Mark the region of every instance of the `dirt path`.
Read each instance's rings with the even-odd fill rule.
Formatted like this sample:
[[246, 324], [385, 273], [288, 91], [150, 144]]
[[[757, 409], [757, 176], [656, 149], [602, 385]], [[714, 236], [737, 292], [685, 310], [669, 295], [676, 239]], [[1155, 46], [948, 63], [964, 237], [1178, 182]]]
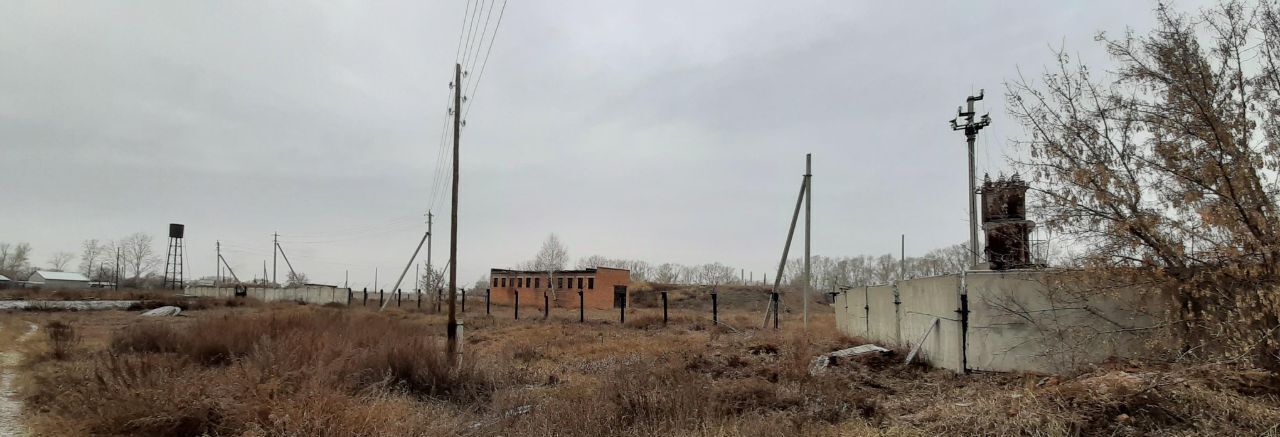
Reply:
[[[0, 351], [0, 436], [21, 436], [26, 434], [20, 418], [22, 406], [20, 401], [16, 397], [16, 390], [13, 384], [16, 374], [16, 367], [21, 362], [22, 354], [16, 350]], [[35, 324], [28, 323], [28, 330], [18, 338], [15, 344], [27, 341], [35, 334], [38, 328]]]

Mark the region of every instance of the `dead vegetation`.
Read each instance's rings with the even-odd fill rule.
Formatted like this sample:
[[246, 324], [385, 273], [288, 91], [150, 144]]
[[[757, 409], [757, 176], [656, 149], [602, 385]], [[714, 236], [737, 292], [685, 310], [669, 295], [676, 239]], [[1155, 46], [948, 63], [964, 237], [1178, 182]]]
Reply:
[[1274, 373], [1224, 365], [1173, 368], [1117, 362], [1071, 378], [1005, 374], [962, 375], [901, 364], [902, 351], [842, 361], [816, 377], [807, 370], [813, 356], [861, 343], [834, 333], [829, 315], [815, 316], [809, 336], [800, 335], [798, 319], [784, 320], [785, 331], [732, 331], [704, 326], [701, 313], [676, 313], [665, 328], [652, 314], [629, 315], [628, 325], [599, 321], [584, 323], [475, 317], [467, 320], [464, 366], [450, 372], [439, 344], [443, 318], [430, 314], [282, 305], [255, 308], [216, 309], [185, 318], [96, 322], [109, 314], [29, 314], [25, 317], [55, 317], [86, 337], [60, 361], [47, 354], [29, 354], [21, 382], [30, 424], [37, 435], [538, 435], [542, 436], [735, 435], [1252, 435], [1275, 433], [1280, 417], [1280, 381]]

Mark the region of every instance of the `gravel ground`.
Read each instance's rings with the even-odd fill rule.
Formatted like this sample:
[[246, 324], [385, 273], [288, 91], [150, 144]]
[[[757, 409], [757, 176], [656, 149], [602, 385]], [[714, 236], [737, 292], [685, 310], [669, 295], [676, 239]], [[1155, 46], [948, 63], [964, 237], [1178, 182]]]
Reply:
[[[26, 434], [21, 422], [22, 403], [17, 398], [13, 383], [16, 373], [15, 367], [21, 362], [22, 354], [16, 350], [0, 351], [0, 436], [21, 436]], [[29, 324], [28, 331], [19, 338], [19, 342], [27, 341], [35, 333], [38, 328], [36, 324]]]

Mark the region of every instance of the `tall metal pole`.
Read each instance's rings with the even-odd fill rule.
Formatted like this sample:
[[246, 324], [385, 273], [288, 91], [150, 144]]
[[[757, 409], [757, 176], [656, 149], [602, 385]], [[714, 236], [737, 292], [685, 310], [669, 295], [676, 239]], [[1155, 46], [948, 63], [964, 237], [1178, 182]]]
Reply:
[[277, 282], [276, 272], [277, 264], [277, 254], [279, 246], [278, 241], [278, 233], [273, 233], [273, 247], [272, 274], [271, 279], [273, 287]]
[[222, 271], [220, 248], [220, 239], [216, 243], [216, 255], [217, 257], [216, 264], [215, 287], [222, 282], [221, 269]]
[[901, 234], [900, 253], [900, 267], [899, 280], [906, 280], [905, 269], [905, 234]]
[[807, 331], [808, 323], [808, 309], [810, 297], [811, 276], [810, 261], [811, 214], [811, 191], [812, 187], [811, 172], [811, 154], [806, 154], [806, 172], [804, 177], [805, 191], [805, 228], [804, 269], [803, 304], [803, 326]]
[[[984, 90], [980, 90], [979, 95], [966, 98], [967, 110], [958, 110], [957, 118], [951, 120], [952, 130], [963, 130], [966, 136], [968, 153], [968, 190], [970, 233], [970, 264], [972, 269], [978, 265], [980, 250], [978, 236], [978, 220], [976, 196], [975, 145], [977, 135], [980, 130], [990, 124], [990, 117], [984, 114], [978, 122], [974, 120], [975, 113], [974, 106], [975, 101], [983, 100]], [[963, 119], [963, 124], [959, 123]]]
[[462, 73], [460, 64], [455, 64], [454, 99], [453, 111], [454, 119], [452, 187], [450, 244], [450, 259], [453, 264], [449, 274], [449, 312], [447, 330], [447, 349], [450, 364], [456, 362], [457, 344], [456, 293], [456, 264], [458, 263], [457, 250], [458, 200], [459, 166], [459, 141], [461, 122], [461, 92], [462, 86], [461, 81]]

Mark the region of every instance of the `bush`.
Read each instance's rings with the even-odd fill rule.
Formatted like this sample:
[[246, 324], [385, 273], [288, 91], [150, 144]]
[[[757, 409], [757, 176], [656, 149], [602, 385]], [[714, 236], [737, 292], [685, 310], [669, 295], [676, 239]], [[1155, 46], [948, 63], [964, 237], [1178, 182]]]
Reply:
[[52, 357], [55, 359], [62, 360], [69, 357], [74, 348], [80, 344], [81, 338], [74, 328], [69, 324], [59, 321], [50, 321], [45, 326], [45, 330], [47, 334]]

